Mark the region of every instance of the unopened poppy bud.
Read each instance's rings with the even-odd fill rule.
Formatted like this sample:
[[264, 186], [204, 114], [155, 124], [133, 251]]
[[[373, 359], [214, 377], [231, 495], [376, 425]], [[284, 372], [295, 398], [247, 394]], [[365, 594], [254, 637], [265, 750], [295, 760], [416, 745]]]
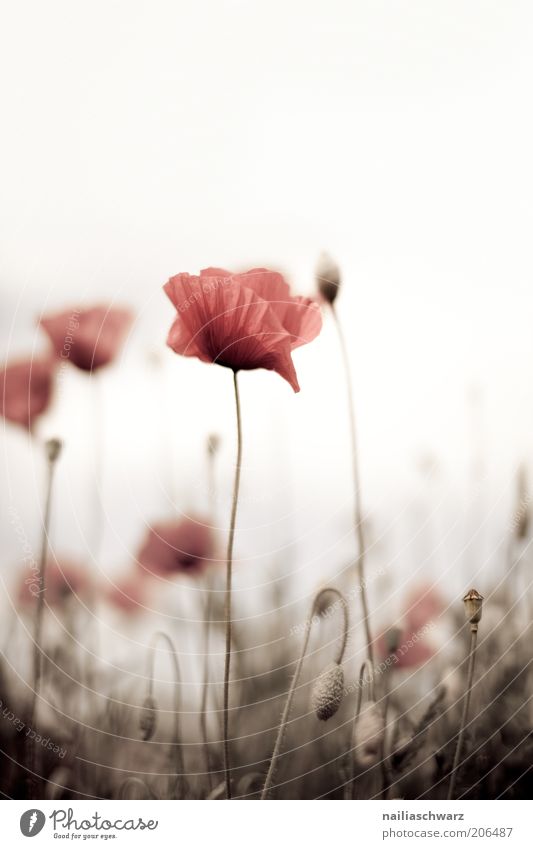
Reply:
[[332, 663], [321, 673], [314, 683], [311, 694], [311, 705], [318, 719], [325, 721], [332, 717], [338, 710], [342, 701], [344, 693], [344, 676], [342, 668], [338, 663]]
[[157, 706], [155, 701], [151, 696], [147, 696], [142, 707], [139, 725], [142, 734], [142, 738], [144, 741], [148, 741], [152, 738], [156, 728], [157, 712]]
[[386, 648], [389, 654], [394, 654], [398, 649], [400, 645], [400, 641], [402, 636], [402, 632], [400, 628], [396, 627], [392, 627], [386, 631], [385, 636], [385, 642]]
[[376, 764], [381, 758], [381, 754], [384, 735], [384, 727], [382, 714], [375, 702], [371, 702], [363, 710], [360, 715], [355, 728], [355, 749], [354, 754], [356, 762], [362, 767], [368, 767]]
[[482, 613], [482, 608], [483, 596], [473, 588], [463, 598], [467, 620], [477, 628], [477, 625], [481, 619]]
[[341, 281], [341, 276], [339, 267], [327, 253], [323, 253], [320, 257], [317, 265], [316, 274], [317, 286], [320, 294], [327, 303], [333, 304], [338, 294]]
[[211, 456], [215, 455], [218, 450], [220, 446], [220, 438], [218, 434], [214, 433], [208, 436], [207, 442], [207, 446], [208, 454]]
[[315, 613], [321, 616], [329, 615], [334, 612], [337, 601], [337, 594], [332, 590], [325, 588], [317, 594], [315, 602]]
[[50, 463], [55, 462], [58, 458], [61, 452], [62, 446], [62, 442], [56, 438], [52, 438], [47, 441], [45, 445], [47, 456]]

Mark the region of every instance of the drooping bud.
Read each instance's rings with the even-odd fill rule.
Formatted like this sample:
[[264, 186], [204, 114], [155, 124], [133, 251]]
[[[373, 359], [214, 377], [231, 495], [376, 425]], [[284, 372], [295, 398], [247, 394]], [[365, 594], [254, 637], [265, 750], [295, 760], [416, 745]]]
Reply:
[[362, 767], [367, 767], [377, 764], [381, 758], [381, 754], [384, 736], [384, 726], [382, 713], [375, 702], [370, 702], [362, 711], [356, 723], [354, 738], [354, 756], [357, 763]]
[[463, 598], [467, 620], [477, 629], [477, 625], [481, 619], [482, 613], [482, 607], [483, 597], [476, 589], [471, 589]]
[[214, 456], [217, 452], [220, 446], [220, 439], [219, 434], [213, 433], [208, 436], [207, 443], [207, 451], [210, 456]]
[[321, 591], [318, 592], [315, 603], [315, 612], [320, 616], [328, 616], [333, 614], [339, 604], [336, 592], [326, 587]]
[[53, 438], [48, 440], [45, 444], [46, 452], [49, 463], [54, 463], [58, 458], [61, 452], [62, 447], [62, 443], [58, 438]]
[[338, 710], [342, 701], [344, 693], [344, 674], [341, 666], [337, 663], [331, 663], [318, 677], [313, 686], [311, 693], [311, 705], [318, 719], [325, 721], [332, 717]]
[[329, 304], [333, 304], [338, 294], [341, 281], [340, 269], [331, 257], [326, 253], [322, 253], [319, 259], [316, 270], [316, 278], [318, 290], [323, 299]]
[[385, 632], [385, 643], [387, 651], [390, 655], [395, 653], [399, 648], [402, 635], [401, 629], [397, 627], [392, 627]]
[[143, 741], [148, 741], [152, 738], [156, 728], [157, 716], [157, 705], [155, 701], [151, 696], [147, 696], [143, 704], [140, 717], [139, 726], [142, 733], [142, 737]]

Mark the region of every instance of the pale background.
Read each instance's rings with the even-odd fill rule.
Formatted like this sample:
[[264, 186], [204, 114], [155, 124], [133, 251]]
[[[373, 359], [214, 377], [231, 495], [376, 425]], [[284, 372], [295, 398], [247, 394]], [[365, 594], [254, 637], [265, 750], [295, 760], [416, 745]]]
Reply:
[[[0, 37], [0, 187], [2, 360], [45, 349], [34, 322], [42, 311], [102, 301], [133, 304], [138, 317], [119, 363], [101, 377], [106, 415], [104, 497], [107, 520], [101, 557], [92, 567], [111, 577], [129, 564], [148, 523], [173, 511], [206, 510], [204, 442], [209, 431], [222, 433], [217, 524], [226, 528], [235, 444], [230, 373], [167, 353], [163, 343], [174, 312], [160, 288], [171, 274], [212, 264], [235, 268], [264, 264], [284, 270], [298, 292], [312, 293], [316, 256], [326, 248], [343, 268], [343, 290], [338, 302], [353, 361], [365, 506], [371, 523], [372, 563], [384, 567], [383, 593], [371, 588], [376, 619], [383, 621], [406, 587], [422, 579], [437, 580], [452, 598], [474, 580], [487, 584], [502, 571], [502, 551], [509, 532], [516, 465], [533, 460], [532, 215], [533, 179], [532, 156], [533, 11], [530, 3], [461, 0], [285, 2], [38, 2], [3, 3]], [[292, 576], [290, 591], [303, 600], [324, 577], [335, 578], [353, 555], [348, 434], [339, 354], [328, 318], [320, 338], [294, 355], [302, 389], [298, 396], [274, 373], [247, 373], [241, 380], [245, 438], [242, 506], [239, 513], [237, 585], [252, 611], [262, 610], [261, 588], [278, 571]], [[64, 380], [42, 434], [59, 433], [65, 440], [54, 507], [53, 548], [89, 559], [94, 478], [91, 386], [73, 372]], [[0, 433], [2, 465], [2, 578], [10, 586], [21, 550], [8, 515], [14, 509], [36, 545], [43, 468], [24, 437], [8, 425]]]

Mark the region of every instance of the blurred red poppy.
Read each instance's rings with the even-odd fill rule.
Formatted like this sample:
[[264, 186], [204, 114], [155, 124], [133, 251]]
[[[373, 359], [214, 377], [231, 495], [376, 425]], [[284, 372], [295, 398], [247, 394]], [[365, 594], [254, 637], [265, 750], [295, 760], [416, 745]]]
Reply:
[[193, 518], [184, 518], [179, 520], [155, 523], [150, 528], [142, 545], [137, 558], [139, 565], [145, 570], [155, 575], [163, 576], [175, 573], [200, 573], [213, 561], [215, 554], [214, 535], [208, 522]]
[[429, 585], [420, 585], [410, 592], [405, 602], [401, 628], [391, 628], [381, 634], [377, 641], [377, 652], [381, 658], [394, 657], [395, 666], [401, 668], [416, 667], [426, 662], [434, 656], [435, 650], [430, 632], [445, 609], [445, 605], [439, 593]]
[[0, 412], [5, 419], [31, 430], [36, 418], [48, 409], [52, 394], [55, 363], [50, 360], [39, 360], [35, 359], [16, 362], [4, 366], [0, 371]]
[[291, 296], [289, 286], [280, 273], [261, 268], [238, 274], [215, 268], [207, 268], [197, 276], [181, 273], [171, 278], [163, 288], [178, 312], [168, 336], [167, 343], [176, 353], [223, 365], [235, 371], [262, 368], [275, 371], [290, 383], [295, 392], [300, 391], [291, 353], [294, 349], [313, 340], [320, 332], [322, 321], [319, 306], [309, 298]]
[[103, 592], [104, 597], [111, 606], [127, 614], [141, 614], [146, 608], [146, 583], [143, 572], [133, 574], [129, 574], [122, 577], [114, 583], [110, 583]]
[[[70, 598], [82, 596], [88, 591], [89, 583], [85, 570], [79, 564], [67, 559], [58, 560], [54, 557], [50, 557], [46, 565], [44, 586], [46, 603], [53, 607], [62, 607]], [[29, 608], [36, 604], [39, 593], [39, 583], [37, 569], [36, 567], [21, 575], [18, 586], [17, 598], [20, 607]]]
[[66, 362], [70, 362], [81, 370], [91, 372], [111, 363], [118, 353], [128, 330], [133, 320], [133, 314], [127, 309], [99, 306], [81, 311], [77, 309], [69, 310], [41, 319], [40, 324], [49, 336], [56, 356]]

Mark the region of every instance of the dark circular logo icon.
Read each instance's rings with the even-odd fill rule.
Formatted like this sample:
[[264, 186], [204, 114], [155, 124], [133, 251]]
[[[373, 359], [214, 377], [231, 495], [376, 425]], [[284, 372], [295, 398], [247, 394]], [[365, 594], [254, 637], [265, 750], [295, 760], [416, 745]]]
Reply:
[[40, 833], [44, 826], [46, 821], [45, 813], [37, 809], [29, 809], [23, 813], [20, 819], [20, 829], [23, 835], [27, 837], [32, 837]]

